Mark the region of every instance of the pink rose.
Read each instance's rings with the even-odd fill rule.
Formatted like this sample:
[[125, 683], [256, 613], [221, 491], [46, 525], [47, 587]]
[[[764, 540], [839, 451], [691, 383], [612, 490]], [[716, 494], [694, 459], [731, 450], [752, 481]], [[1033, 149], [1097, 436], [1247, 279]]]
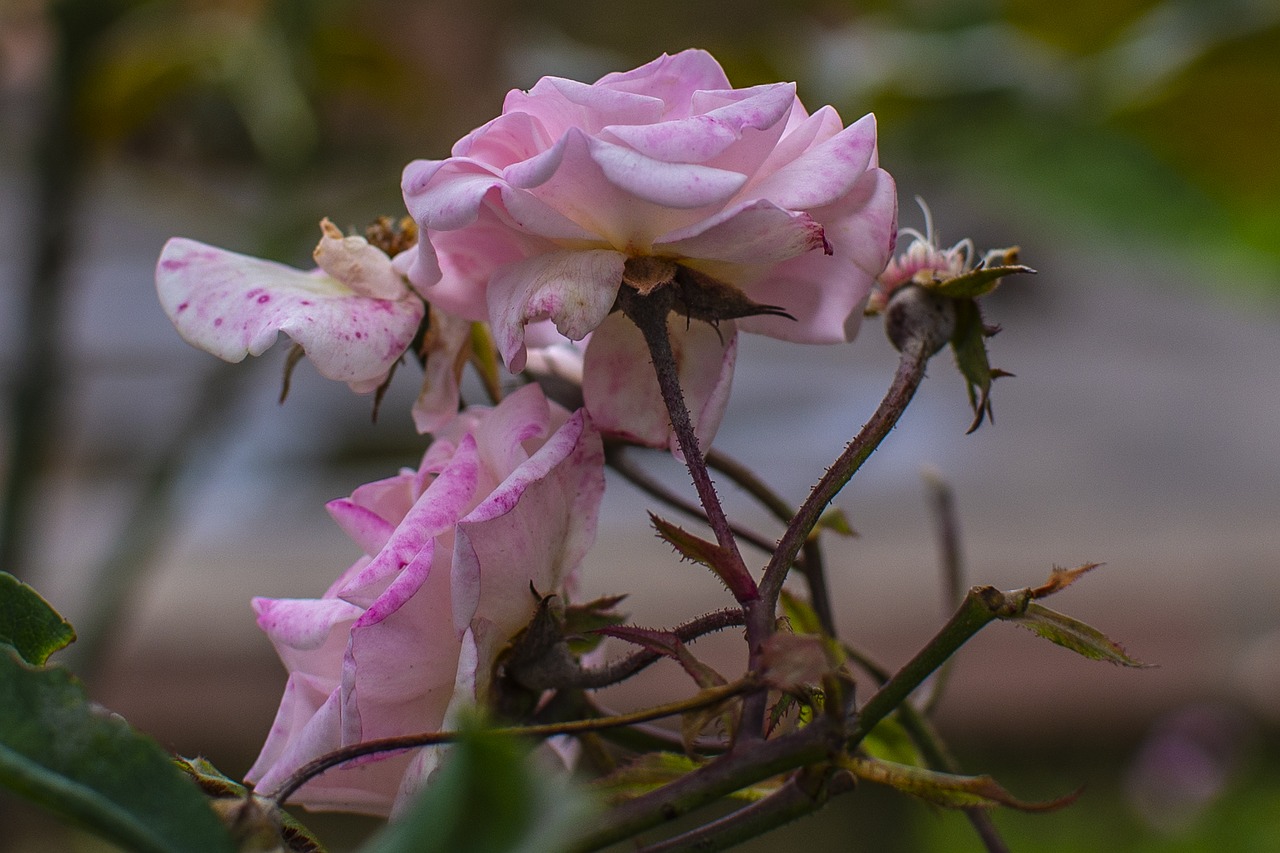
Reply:
[[[433, 304], [457, 315], [490, 322], [501, 353], [512, 370], [524, 369], [526, 324], [548, 317], [565, 337], [579, 341], [596, 329], [586, 355], [585, 396], [597, 424], [653, 445], [668, 443], [666, 423], [660, 416], [637, 428], [633, 413], [658, 394], [640, 337], [616, 341], [628, 320], [610, 316], [628, 259], [653, 255], [731, 285], [755, 303], [779, 307], [793, 318], [761, 315], [720, 322], [719, 333], [682, 320], [672, 328], [693, 333], [678, 348], [691, 407], [707, 440], [727, 399], [736, 328], [805, 343], [845, 341], [855, 334], [863, 301], [893, 249], [896, 209], [894, 182], [877, 164], [874, 117], [866, 116], [847, 128], [830, 106], [809, 115], [795, 95], [794, 83], [733, 89], [717, 62], [704, 51], [690, 50], [587, 84], [548, 76], [529, 90], [508, 93], [502, 115], [458, 141], [447, 160], [412, 162], [403, 173], [405, 200], [423, 235], [408, 277]], [[612, 349], [602, 360], [592, 356], [601, 345]]]
[[[418, 470], [360, 487], [348, 498], [329, 503], [330, 513], [366, 553], [319, 599], [254, 599], [259, 625], [268, 633], [289, 673], [279, 712], [258, 760], [246, 776], [262, 793], [272, 791], [303, 763], [343, 745], [444, 728], [456, 708], [485, 701], [498, 651], [533, 617], [535, 603], [530, 586], [544, 593], [563, 591], [593, 539], [603, 487], [603, 454], [599, 436], [582, 410], [572, 415], [548, 402], [536, 384], [518, 389], [494, 409], [469, 408], [435, 437]], [[388, 815], [420, 788], [436, 761], [437, 750], [424, 749], [364, 759], [334, 768], [302, 787], [293, 800], [309, 807]]]

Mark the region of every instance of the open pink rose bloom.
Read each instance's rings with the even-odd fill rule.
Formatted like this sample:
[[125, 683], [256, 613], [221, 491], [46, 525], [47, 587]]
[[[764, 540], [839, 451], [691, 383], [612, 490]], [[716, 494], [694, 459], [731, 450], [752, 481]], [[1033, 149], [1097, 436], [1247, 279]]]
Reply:
[[704, 51], [690, 50], [587, 84], [554, 77], [542, 78], [531, 90], [509, 92], [501, 115], [457, 142], [449, 159], [414, 161], [403, 172], [403, 195], [422, 236], [408, 277], [428, 300], [450, 314], [490, 322], [501, 353], [511, 370], [523, 370], [526, 357], [525, 324], [549, 318], [564, 336], [577, 341], [594, 332], [587, 348], [584, 391], [588, 407], [600, 428], [660, 447], [671, 441], [644, 343], [625, 317], [611, 313], [629, 258], [656, 257], [730, 285], [756, 304], [775, 307], [790, 317], [765, 314], [721, 321], [718, 329], [682, 318], [671, 324], [686, 396], [704, 443], [714, 431], [727, 398], [738, 328], [791, 341], [817, 343], [848, 341], [856, 331], [864, 299], [892, 252], [897, 211], [891, 176], [878, 168], [874, 117], [868, 115], [846, 128], [833, 107], [807, 113], [789, 82], [734, 90], [717, 62]]
[[[497, 654], [532, 619], [536, 603], [531, 590], [562, 593], [594, 538], [599, 504], [603, 493], [603, 454], [599, 436], [583, 411], [569, 414], [547, 401], [536, 384], [511, 393], [497, 408], [469, 408], [436, 436], [418, 469], [358, 488], [350, 498], [330, 502], [329, 512], [365, 552], [319, 599], [255, 599], [259, 624], [268, 634], [290, 674], [280, 708], [260, 756], [245, 778], [269, 793], [306, 762], [339, 747], [372, 739], [442, 729], [458, 708], [484, 702]], [[308, 782], [292, 800], [310, 807], [388, 815], [420, 789], [438, 759], [438, 750], [429, 748], [379, 755], [341, 765]]]

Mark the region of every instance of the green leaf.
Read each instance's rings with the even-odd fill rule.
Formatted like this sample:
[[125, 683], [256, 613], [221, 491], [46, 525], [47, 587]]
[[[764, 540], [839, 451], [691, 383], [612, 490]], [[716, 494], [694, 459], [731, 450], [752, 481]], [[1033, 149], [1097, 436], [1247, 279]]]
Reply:
[[670, 544], [682, 557], [706, 566], [712, 570], [739, 601], [744, 601], [754, 597], [757, 591], [755, 582], [736, 553], [722, 547], [718, 544], [701, 538], [650, 512], [650, 519], [659, 537]]
[[855, 538], [859, 535], [851, 526], [844, 511], [837, 507], [829, 507], [819, 518], [814, 527], [815, 532], [824, 529], [846, 537]]
[[1111, 640], [1099, 631], [1085, 623], [1031, 601], [1023, 613], [1005, 618], [1048, 640], [1092, 660], [1099, 660], [1130, 667], [1143, 668], [1149, 666], [1129, 656], [1119, 644]]
[[572, 783], [567, 774], [541, 770], [525, 746], [514, 739], [467, 727], [464, 736], [445, 752], [443, 765], [404, 816], [376, 836], [360, 853], [537, 853], [564, 849], [594, 808], [584, 789]]
[[[615, 804], [650, 792], [677, 780], [704, 765], [704, 760], [679, 753], [660, 751], [645, 754], [593, 783], [593, 787], [601, 793], [610, 804]], [[770, 780], [735, 791], [727, 796], [732, 799], [755, 801], [761, 799], [778, 788], [779, 781]]]
[[233, 833], [242, 853], [248, 850], [277, 851], [282, 843], [287, 853], [325, 853], [325, 848], [310, 830], [268, 798], [251, 794], [245, 786], [222, 773], [204, 757], [191, 758], [174, 758], [176, 766], [191, 777], [196, 784], [213, 802], [213, 807]]
[[861, 742], [861, 747], [873, 758], [909, 766], [921, 766], [925, 764], [913, 740], [896, 717], [890, 716], [881, 720]]
[[0, 784], [127, 849], [151, 853], [234, 853], [235, 847], [200, 791], [174, 766], [163, 749], [119, 718], [88, 702], [79, 681], [59, 667], [38, 668], [27, 665], [12, 646], [0, 646]]
[[1071, 804], [1079, 795], [1079, 791], [1058, 799], [1042, 802], [1027, 802], [1016, 799], [989, 776], [961, 776], [869, 758], [850, 756], [840, 760], [839, 764], [859, 778], [875, 783], [885, 785], [940, 806], [951, 808], [985, 808], [1004, 806], [1026, 812], [1043, 812], [1056, 810]]
[[75, 630], [34, 589], [6, 572], [0, 572], [0, 642], [12, 645], [25, 662], [35, 666], [43, 665], [51, 654], [69, 645], [75, 638]]

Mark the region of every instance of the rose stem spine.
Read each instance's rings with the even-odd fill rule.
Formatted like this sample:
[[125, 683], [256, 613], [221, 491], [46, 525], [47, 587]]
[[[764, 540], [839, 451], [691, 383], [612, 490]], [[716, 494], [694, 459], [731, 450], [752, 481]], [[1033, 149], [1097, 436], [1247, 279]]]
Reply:
[[[674, 291], [669, 287], [661, 287], [645, 296], [625, 285], [619, 291], [618, 301], [623, 311], [640, 329], [651, 354], [659, 386], [670, 417], [671, 424], [710, 526], [730, 565], [723, 567], [724, 574], [736, 579], [732, 591], [744, 611], [748, 648], [748, 664], [750, 671], [758, 671], [763, 644], [773, 629], [773, 610], [761, 607], [757, 587], [742, 558], [735, 538], [711, 479], [685, 403], [668, 334], [667, 321], [674, 299]], [[735, 746], [762, 739], [768, 693], [760, 691], [744, 698], [740, 723], [734, 738]]]

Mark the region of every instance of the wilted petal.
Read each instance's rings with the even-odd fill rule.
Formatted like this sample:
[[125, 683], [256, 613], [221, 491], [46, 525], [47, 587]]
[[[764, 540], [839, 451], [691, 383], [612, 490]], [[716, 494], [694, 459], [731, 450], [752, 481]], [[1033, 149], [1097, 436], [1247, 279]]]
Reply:
[[460, 388], [461, 374], [471, 350], [471, 321], [449, 315], [430, 306], [430, 319], [422, 347], [426, 359], [422, 386], [411, 412], [418, 432], [433, 432], [448, 423], [457, 413], [460, 401]]
[[423, 316], [424, 306], [404, 289], [404, 298], [396, 300], [365, 297], [327, 275], [310, 273], [177, 237], [164, 246], [155, 274], [161, 305], [185, 341], [232, 363], [267, 350], [282, 330], [303, 347], [318, 371], [325, 377], [358, 385], [382, 379], [408, 347]]

